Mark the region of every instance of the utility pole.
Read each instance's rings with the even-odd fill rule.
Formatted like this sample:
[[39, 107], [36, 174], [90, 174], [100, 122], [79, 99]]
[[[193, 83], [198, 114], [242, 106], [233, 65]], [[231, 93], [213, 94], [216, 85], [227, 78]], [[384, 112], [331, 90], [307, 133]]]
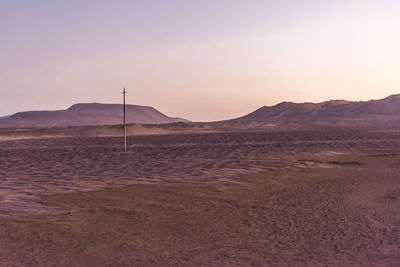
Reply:
[[126, 91], [124, 87], [123, 89], [123, 117], [124, 133], [124, 152], [127, 152], [127, 143], [126, 126], [126, 102], [125, 97], [127, 92]]

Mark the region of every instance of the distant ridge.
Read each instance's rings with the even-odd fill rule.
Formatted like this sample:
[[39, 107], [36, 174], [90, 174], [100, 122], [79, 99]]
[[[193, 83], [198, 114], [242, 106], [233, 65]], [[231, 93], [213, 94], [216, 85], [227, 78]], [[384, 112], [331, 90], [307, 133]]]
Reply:
[[400, 94], [396, 94], [379, 100], [361, 101], [332, 100], [320, 103], [301, 103], [285, 102], [272, 106], [264, 106], [249, 114], [239, 118], [230, 120], [236, 122], [260, 122], [264, 123], [295, 124], [303, 126], [307, 128], [311, 125], [341, 126], [348, 127], [396, 127], [400, 127]]
[[354, 117], [370, 115], [389, 115], [396, 116], [400, 115], [400, 94], [398, 95], [392, 95], [386, 98], [378, 100], [362, 101], [356, 102], [341, 100], [333, 100], [320, 103], [301, 103], [285, 102], [272, 106], [265, 106], [245, 116], [239, 118], [235, 120], [269, 121], [274, 120], [283, 121], [295, 119], [311, 119], [313, 120], [321, 118], [342, 117]]
[[[273, 106], [264, 106], [242, 117], [230, 120], [213, 122], [181, 124], [177, 122], [189, 122], [185, 119], [169, 117], [152, 107], [133, 105], [127, 105], [127, 123], [144, 124], [169, 124], [164, 126], [153, 126], [171, 132], [186, 132], [190, 131], [211, 132], [257, 130], [302, 130], [336, 128], [384, 130], [400, 130], [400, 93], [379, 100], [359, 101], [333, 100], [317, 103], [303, 103], [283, 102]], [[79, 126], [113, 125], [122, 123], [122, 104], [81, 103], [73, 105], [66, 110], [46, 111], [35, 111], [19, 112], [12, 115], [0, 118], [0, 128], [35, 128]]]
[[[22, 128], [27, 127], [54, 127], [77, 126], [110, 125], [122, 123], [122, 104], [83, 103], [75, 104], [65, 110], [47, 111], [33, 111], [19, 112], [9, 116], [0, 118], [0, 128], [13, 128], [18, 127]], [[184, 119], [169, 117], [152, 107], [135, 105], [126, 105], [126, 113], [127, 123], [148, 124], [159, 124], [188, 121]]]

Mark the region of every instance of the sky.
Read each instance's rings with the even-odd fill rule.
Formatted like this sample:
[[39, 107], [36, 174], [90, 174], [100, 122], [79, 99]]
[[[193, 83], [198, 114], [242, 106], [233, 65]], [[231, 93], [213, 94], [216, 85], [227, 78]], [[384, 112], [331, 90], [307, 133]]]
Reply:
[[127, 103], [151, 106], [170, 116], [178, 116], [194, 121], [215, 121], [243, 116], [262, 106], [270, 106], [283, 101], [304, 102], [318, 102], [334, 99], [363, 101], [382, 98], [400, 92], [400, 1], [396, 0], [262, 0], [185, 0], [108, 1], [80, 0], [0, 0], [0, 117], [20, 111], [65, 109], [76, 103], [122, 103], [122, 88], [127, 88]]

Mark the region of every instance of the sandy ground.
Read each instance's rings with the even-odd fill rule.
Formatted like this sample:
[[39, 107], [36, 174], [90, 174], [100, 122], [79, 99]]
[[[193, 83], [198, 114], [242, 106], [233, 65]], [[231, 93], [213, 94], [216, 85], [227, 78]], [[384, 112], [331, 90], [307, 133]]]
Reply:
[[400, 136], [396, 133], [370, 133], [339, 131], [333, 132], [232, 133], [144, 136], [129, 138], [129, 153], [121, 153], [120, 139], [113, 137], [83, 137], [0, 141], [0, 266], [56, 266], [185, 265], [224, 265], [307, 266], [311, 265], [374, 266], [400, 266], [400, 164]]

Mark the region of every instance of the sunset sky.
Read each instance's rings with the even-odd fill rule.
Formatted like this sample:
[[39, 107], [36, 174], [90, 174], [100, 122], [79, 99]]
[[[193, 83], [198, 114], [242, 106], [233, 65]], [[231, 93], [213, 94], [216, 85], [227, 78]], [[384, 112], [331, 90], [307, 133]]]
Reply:
[[152, 106], [170, 116], [177, 116], [196, 121], [206, 121], [226, 119], [244, 115], [264, 105], [273, 105], [283, 101], [303, 102], [307, 101], [318, 102], [332, 99], [365, 100], [382, 98], [400, 92], [400, 0], [337, 0], [333, 1], [313, 0], [281, 0], [269, 1], [233, 0], [193, 1], [189, 0], [97, 1], [52, 0], [44, 1], [1, 0], [0, 8], [0, 116], [25, 110], [64, 109], [75, 103], [84, 102], [121, 103], [122, 88], [126, 86], [128, 103]]

